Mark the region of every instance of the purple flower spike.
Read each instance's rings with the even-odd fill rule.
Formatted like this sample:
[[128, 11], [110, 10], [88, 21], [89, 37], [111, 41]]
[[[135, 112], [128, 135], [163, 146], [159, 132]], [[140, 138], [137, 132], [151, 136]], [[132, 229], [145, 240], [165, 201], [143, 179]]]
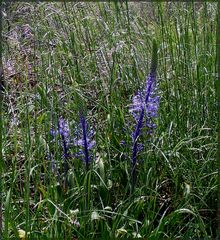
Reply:
[[58, 121], [58, 130], [59, 134], [68, 140], [69, 140], [70, 132], [69, 126], [67, 122], [61, 117], [60, 117]]
[[132, 100], [133, 101], [130, 107], [129, 111], [132, 115], [137, 123], [138, 123], [141, 111], [144, 109], [144, 113], [146, 120], [146, 126], [148, 130], [147, 132], [152, 134], [154, 129], [156, 125], [152, 122], [157, 116], [159, 105], [159, 96], [156, 95], [156, 89], [157, 91], [156, 84], [156, 73], [150, 73], [148, 77], [147, 76], [146, 86], [146, 90], [139, 90]]
[[68, 170], [68, 165], [67, 160], [70, 156], [69, 152], [70, 144], [70, 131], [68, 123], [61, 117], [58, 120], [58, 126], [56, 130], [52, 129], [51, 130], [50, 132], [53, 137], [60, 135], [62, 148], [63, 149], [64, 163], [64, 170], [66, 174]]
[[91, 129], [89, 129], [86, 122], [85, 118], [81, 113], [80, 118], [80, 131], [76, 130], [76, 136], [74, 140], [74, 145], [78, 147], [79, 147], [83, 148], [79, 150], [77, 154], [81, 157], [83, 157], [86, 167], [87, 171], [90, 163], [92, 159], [92, 154], [91, 156], [90, 152], [96, 144], [95, 140], [93, 140], [94, 135], [94, 131]]
[[158, 109], [159, 105], [159, 98], [156, 94], [156, 79], [157, 57], [157, 49], [156, 42], [154, 42], [153, 47], [152, 62], [150, 74], [148, 76], [146, 81], [146, 85], [145, 89], [139, 90], [132, 100], [132, 105], [131, 103], [129, 111], [135, 119], [136, 123], [136, 127], [132, 135], [133, 144], [132, 151], [132, 190], [133, 192], [136, 180], [136, 171], [137, 157], [138, 151], [140, 151], [142, 147], [138, 144], [138, 140], [141, 134], [141, 131], [143, 127], [144, 117], [146, 122], [147, 134], [152, 136], [153, 131], [156, 127], [154, 120], [157, 116]]
[[139, 90], [135, 96], [134, 96], [132, 100], [133, 102], [130, 107], [129, 113], [130, 112], [134, 118], [136, 122], [138, 122], [141, 111], [145, 108], [144, 99], [144, 94], [140, 91]]
[[58, 131], [61, 137], [62, 141], [64, 155], [65, 161], [69, 156], [69, 148], [70, 136], [70, 132], [68, 124], [61, 116], [58, 121]]

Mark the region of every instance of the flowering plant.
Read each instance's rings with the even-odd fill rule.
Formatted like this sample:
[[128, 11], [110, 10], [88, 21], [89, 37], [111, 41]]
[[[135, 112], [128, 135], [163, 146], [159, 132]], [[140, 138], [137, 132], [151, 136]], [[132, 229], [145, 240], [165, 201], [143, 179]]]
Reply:
[[134, 187], [136, 180], [136, 173], [137, 155], [142, 146], [143, 145], [138, 143], [138, 140], [141, 134], [144, 123], [144, 118], [146, 123], [147, 133], [148, 135], [152, 135], [153, 131], [156, 127], [154, 120], [157, 116], [158, 109], [159, 105], [159, 97], [156, 93], [157, 87], [156, 79], [157, 57], [157, 50], [156, 41], [153, 44], [153, 50], [151, 67], [151, 71], [146, 80], [146, 84], [144, 88], [138, 90], [137, 94], [135, 94], [132, 100], [132, 105], [131, 103], [129, 111], [135, 119], [136, 125], [132, 135], [133, 146], [132, 147], [132, 187]]

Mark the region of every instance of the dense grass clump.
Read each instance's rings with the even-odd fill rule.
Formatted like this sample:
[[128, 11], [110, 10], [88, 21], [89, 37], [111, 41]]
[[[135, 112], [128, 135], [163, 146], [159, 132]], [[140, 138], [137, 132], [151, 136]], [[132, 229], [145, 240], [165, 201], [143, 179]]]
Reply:
[[[17, 3], [4, 4], [3, 32], [4, 44], [3, 60], [6, 84], [3, 109], [3, 158], [4, 162], [3, 189], [3, 239], [26, 237], [30, 239], [113, 239], [117, 238], [168, 239], [210, 239], [216, 236], [217, 173], [216, 152], [216, 107], [214, 81], [216, 76], [215, 67], [215, 55], [216, 3], [94, 3]], [[146, 84], [146, 79], [155, 80], [155, 95], [151, 95], [151, 83]], [[130, 112], [142, 109], [144, 115], [135, 119]], [[141, 122], [140, 134], [134, 134], [138, 121]], [[145, 102], [140, 102], [140, 90], [146, 94], [143, 98]], [[157, 70], [152, 63], [157, 58]]]

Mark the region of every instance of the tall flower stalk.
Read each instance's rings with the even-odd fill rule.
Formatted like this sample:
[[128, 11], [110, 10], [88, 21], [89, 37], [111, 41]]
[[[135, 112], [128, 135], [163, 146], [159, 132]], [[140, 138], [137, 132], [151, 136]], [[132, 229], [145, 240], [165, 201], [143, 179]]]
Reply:
[[94, 139], [94, 133], [93, 129], [89, 128], [86, 122], [86, 120], [84, 115], [81, 111], [80, 113], [80, 125], [76, 131], [76, 133], [75, 131], [76, 136], [74, 139], [74, 145], [80, 148], [79, 150], [78, 148], [78, 156], [81, 157], [84, 162], [86, 167], [86, 171], [88, 174], [86, 175], [85, 190], [85, 205], [86, 209], [87, 209], [89, 205], [90, 187], [90, 182], [89, 178], [90, 173], [88, 172], [89, 168], [89, 165], [91, 161], [93, 156], [91, 152], [96, 143]]
[[90, 169], [89, 168], [89, 165], [91, 161], [92, 157], [91, 151], [94, 146], [96, 143], [94, 139], [94, 131], [90, 128], [89, 130], [88, 124], [87, 126], [86, 120], [83, 114], [81, 112], [80, 114], [80, 122], [81, 134], [80, 138], [76, 138], [74, 142], [75, 142], [75, 145], [80, 147], [83, 149], [78, 152], [79, 157], [81, 155], [86, 166], [86, 170]]
[[141, 146], [142, 145], [137, 142], [142, 132], [144, 125], [144, 118], [146, 118], [147, 135], [152, 135], [153, 130], [156, 126], [153, 120], [157, 117], [157, 113], [159, 105], [159, 98], [156, 94], [156, 79], [157, 57], [157, 46], [155, 40], [153, 43], [153, 49], [151, 65], [151, 69], [146, 81], [146, 85], [144, 89], [139, 90], [135, 96], [133, 97], [133, 101], [130, 107], [130, 112], [133, 116], [136, 122], [136, 126], [132, 136], [133, 145], [132, 146], [132, 170], [131, 174], [132, 182], [132, 193], [136, 183], [137, 173], [136, 175], [137, 156]]
[[81, 112], [80, 114], [80, 124], [78, 128], [75, 132], [76, 135], [74, 139], [74, 145], [80, 148], [77, 153], [77, 154], [84, 162], [87, 170], [89, 169], [89, 165], [92, 159], [92, 154], [91, 152], [96, 143], [94, 139], [94, 133], [93, 129], [89, 128], [86, 122], [86, 120], [83, 114]]
[[62, 146], [64, 162], [64, 171], [65, 175], [67, 174], [68, 170], [68, 159], [70, 156], [69, 152], [70, 144], [70, 131], [68, 123], [63, 119], [65, 118], [60, 117], [58, 120], [58, 125], [56, 130], [52, 129], [51, 131], [51, 135], [54, 137], [58, 135], [59, 135], [61, 139], [61, 143], [60, 145]]
[[68, 171], [68, 166], [69, 150], [70, 133], [70, 132], [68, 124], [63, 118], [60, 118], [58, 122], [58, 126], [59, 132], [61, 136], [62, 143], [64, 156], [64, 171], [66, 175]]
[[[70, 157], [70, 131], [68, 123], [63, 117], [60, 117], [58, 120], [58, 125], [56, 129], [51, 129], [50, 133], [54, 139], [57, 136], [59, 136], [58, 142], [60, 147], [62, 148], [63, 165], [64, 171], [64, 186], [66, 189], [67, 185], [67, 181], [66, 177], [69, 169], [69, 165], [68, 161]], [[57, 166], [56, 162], [49, 152], [47, 153], [48, 157], [51, 161], [52, 165], [52, 171], [54, 172]], [[60, 177], [59, 172], [57, 172], [59, 177]]]
[[132, 189], [135, 185], [136, 179], [136, 169], [137, 159], [138, 149], [139, 151], [138, 139], [140, 135], [142, 127], [143, 127], [144, 112], [144, 108], [142, 108], [138, 121], [136, 128], [133, 134], [133, 140], [132, 157]]

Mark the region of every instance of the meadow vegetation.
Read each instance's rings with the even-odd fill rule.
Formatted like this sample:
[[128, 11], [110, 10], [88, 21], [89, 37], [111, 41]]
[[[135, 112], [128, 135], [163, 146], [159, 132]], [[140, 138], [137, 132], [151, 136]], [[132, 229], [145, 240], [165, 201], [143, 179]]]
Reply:
[[[217, 3], [206, 2], [196, 3], [167, 2], [153, 3], [134, 2], [46, 3], [18, 3], [5, 4], [3, 11], [3, 32], [4, 48], [3, 55], [5, 82], [6, 82], [3, 103], [3, 161], [4, 173], [2, 177], [3, 195], [3, 239], [18, 239], [24, 237], [28, 239], [135, 239], [210, 239], [216, 236], [217, 172], [216, 151], [217, 147], [216, 130], [216, 102], [215, 98], [216, 58], [216, 21]], [[141, 145], [137, 155], [135, 168], [136, 180], [132, 182], [132, 158], [133, 134], [136, 124], [130, 110], [132, 100], [138, 90], [142, 89], [151, 70], [151, 63], [154, 41], [157, 47], [157, 67], [156, 76], [159, 105], [157, 115], [154, 120], [155, 128], [152, 133], [136, 137]]]

